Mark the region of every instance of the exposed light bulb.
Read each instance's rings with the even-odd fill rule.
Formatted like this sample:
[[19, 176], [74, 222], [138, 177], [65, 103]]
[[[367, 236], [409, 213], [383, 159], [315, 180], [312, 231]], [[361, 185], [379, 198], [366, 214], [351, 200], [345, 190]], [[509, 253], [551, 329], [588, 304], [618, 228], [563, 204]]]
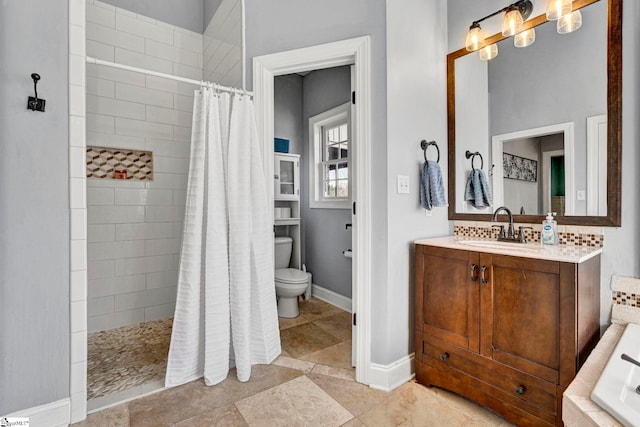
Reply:
[[546, 15], [548, 20], [556, 20], [572, 12], [572, 0], [548, 0], [546, 10]]
[[514, 46], [520, 48], [529, 46], [535, 42], [536, 35], [534, 27], [529, 29], [515, 35], [514, 40]]
[[498, 54], [498, 47], [496, 43], [492, 44], [484, 47], [479, 50], [479, 55], [481, 60], [487, 61], [492, 59], [496, 57]]
[[582, 23], [582, 16], [580, 10], [577, 10], [573, 12], [558, 19], [557, 24], [557, 32], [560, 34], [566, 34], [575, 31], [581, 27]]
[[508, 10], [505, 14], [502, 25], [502, 32], [503, 36], [507, 37], [512, 36], [520, 32], [523, 25], [523, 20], [522, 16], [520, 12], [516, 7], [512, 9]]
[[470, 27], [466, 37], [465, 45], [466, 51], [475, 51], [479, 49], [484, 45], [485, 35], [481, 28], [479, 24], [474, 23]]

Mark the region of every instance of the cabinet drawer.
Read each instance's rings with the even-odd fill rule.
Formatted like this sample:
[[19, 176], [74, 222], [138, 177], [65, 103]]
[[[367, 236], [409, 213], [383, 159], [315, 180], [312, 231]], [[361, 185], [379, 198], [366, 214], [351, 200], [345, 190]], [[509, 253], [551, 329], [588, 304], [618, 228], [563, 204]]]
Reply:
[[557, 409], [556, 385], [532, 376], [487, 358], [467, 351], [434, 337], [425, 334], [423, 342], [422, 355], [425, 360], [431, 360], [430, 364], [436, 366], [442, 364], [467, 374], [492, 386], [515, 398], [524, 400], [548, 412], [555, 414]]

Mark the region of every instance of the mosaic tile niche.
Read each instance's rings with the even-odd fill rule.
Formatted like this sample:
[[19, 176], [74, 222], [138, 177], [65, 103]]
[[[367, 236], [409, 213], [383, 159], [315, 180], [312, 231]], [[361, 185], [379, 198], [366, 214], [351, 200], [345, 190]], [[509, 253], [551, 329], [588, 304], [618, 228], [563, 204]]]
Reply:
[[86, 153], [86, 174], [87, 178], [101, 179], [115, 179], [145, 181], [153, 181], [153, 156], [151, 151], [130, 150], [114, 148], [87, 146]]

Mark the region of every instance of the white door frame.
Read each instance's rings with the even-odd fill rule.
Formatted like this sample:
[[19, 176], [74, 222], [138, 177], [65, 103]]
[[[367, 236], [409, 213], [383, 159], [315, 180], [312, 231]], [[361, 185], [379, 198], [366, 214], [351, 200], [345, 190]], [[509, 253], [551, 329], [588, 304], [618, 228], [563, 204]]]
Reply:
[[607, 216], [607, 157], [607, 114], [602, 115], [587, 117], [587, 215], [592, 216]]
[[[371, 89], [370, 36], [356, 38], [261, 56], [253, 57], [253, 87], [257, 129], [263, 143], [263, 156], [265, 177], [273, 177], [274, 125], [274, 77], [288, 74], [353, 64], [357, 107], [354, 118], [355, 126], [353, 138], [353, 148], [354, 154], [353, 171], [355, 178], [353, 189], [352, 200], [356, 207], [356, 214], [352, 214], [353, 267], [352, 272], [352, 312], [357, 314], [357, 332], [354, 337], [356, 352], [356, 381], [369, 385], [370, 345], [371, 341], [370, 320], [371, 295], [370, 291], [371, 251], [370, 245], [371, 227], [371, 152], [367, 143], [371, 138]], [[273, 186], [267, 186], [271, 194], [269, 200], [273, 203]], [[273, 208], [269, 213], [273, 217]]]
[[492, 137], [492, 158], [495, 166], [493, 170], [493, 198], [495, 207], [504, 205], [503, 168], [502, 164], [503, 154], [503, 143], [518, 139], [539, 137], [557, 133], [564, 133], [565, 167], [565, 215], [575, 215], [575, 189], [574, 130], [574, 122], [566, 122], [498, 135]]

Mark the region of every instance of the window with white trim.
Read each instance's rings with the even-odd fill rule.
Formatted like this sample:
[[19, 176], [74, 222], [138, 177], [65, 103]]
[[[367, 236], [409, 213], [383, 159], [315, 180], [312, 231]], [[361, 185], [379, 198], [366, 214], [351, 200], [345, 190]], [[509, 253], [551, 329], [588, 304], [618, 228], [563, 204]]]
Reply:
[[350, 209], [350, 169], [349, 165], [351, 152], [350, 127], [350, 103], [346, 103], [309, 119], [309, 141], [310, 199], [310, 208], [334, 208]]

